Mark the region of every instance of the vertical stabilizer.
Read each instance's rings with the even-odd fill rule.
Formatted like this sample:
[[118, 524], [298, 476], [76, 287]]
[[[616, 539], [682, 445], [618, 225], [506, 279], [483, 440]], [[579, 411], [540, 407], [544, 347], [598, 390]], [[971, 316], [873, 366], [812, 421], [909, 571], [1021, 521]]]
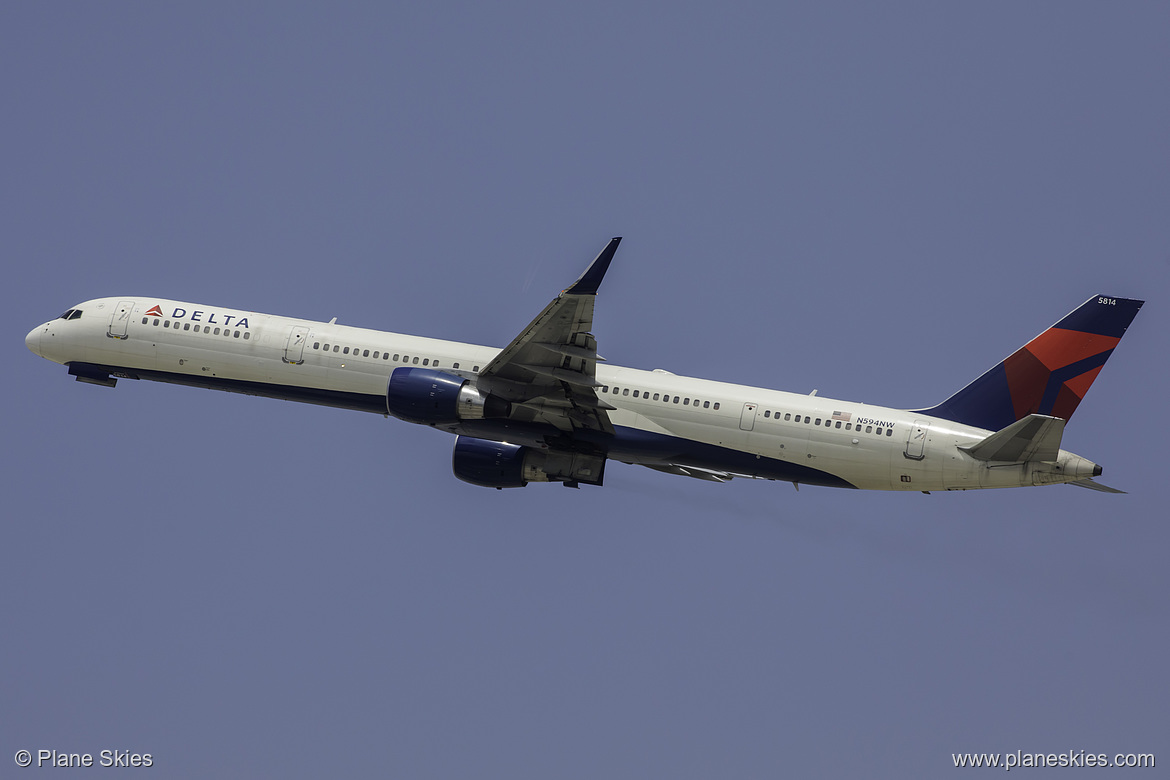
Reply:
[[938, 406], [918, 412], [997, 432], [1030, 415], [1037, 414], [1069, 420], [1144, 302], [1131, 299], [1095, 296]]

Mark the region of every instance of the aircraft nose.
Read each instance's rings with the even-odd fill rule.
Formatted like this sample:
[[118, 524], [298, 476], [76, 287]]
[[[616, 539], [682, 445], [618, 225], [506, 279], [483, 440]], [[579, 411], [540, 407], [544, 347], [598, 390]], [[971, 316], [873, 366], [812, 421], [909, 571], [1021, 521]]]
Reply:
[[43, 326], [39, 326], [29, 332], [26, 337], [25, 342], [28, 349], [39, 356], [40, 354], [40, 343]]

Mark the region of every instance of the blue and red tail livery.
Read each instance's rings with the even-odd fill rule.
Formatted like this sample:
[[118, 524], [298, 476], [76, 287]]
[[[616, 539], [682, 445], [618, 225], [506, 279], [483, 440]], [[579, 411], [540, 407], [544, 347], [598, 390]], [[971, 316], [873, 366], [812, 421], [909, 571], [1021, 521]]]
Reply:
[[1095, 296], [938, 406], [921, 411], [927, 414], [990, 430], [1000, 430], [1031, 414], [1047, 415], [1069, 420], [1144, 302], [1139, 300], [1101, 296]]

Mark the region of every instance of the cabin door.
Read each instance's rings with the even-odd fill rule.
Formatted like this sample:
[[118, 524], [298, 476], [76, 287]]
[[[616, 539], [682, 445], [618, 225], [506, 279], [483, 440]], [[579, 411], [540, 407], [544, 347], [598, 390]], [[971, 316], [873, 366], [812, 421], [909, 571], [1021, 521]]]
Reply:
[[924, 457], [924, 446], [926, 441], [928, 429], [928, 423], [925, 421], [917, 420], [910, 430], [906, 444], [905, 453], [905, 457], [914, 460], [922, 460]]
[[740, 429], [746, 431], [753, 431], [757, 408], [757, 404], [748, 402], [744, 404], [741, 414], [740, 425]]
[[289, 335], [283, 359], [285, 363], [296, 364], [298, 365], [304, 362], [303, 357], [303, 350], [309, 334], [309, 327], [297, 326], [292, 328], [292, 330]]
[[128, 325], [134, 305], [134, 301], [120, 301], [110, 317], [107, 335], [112, 338], [127, 339]]

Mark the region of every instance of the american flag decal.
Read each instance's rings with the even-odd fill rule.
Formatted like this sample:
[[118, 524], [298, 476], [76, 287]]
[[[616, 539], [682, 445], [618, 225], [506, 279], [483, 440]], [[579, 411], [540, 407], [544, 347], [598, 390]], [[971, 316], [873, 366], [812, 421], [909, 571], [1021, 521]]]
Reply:
[[849, 422], [851, 419], [851, 413], [837, 411], [833, 411], [831, 420], [838, 421]]

